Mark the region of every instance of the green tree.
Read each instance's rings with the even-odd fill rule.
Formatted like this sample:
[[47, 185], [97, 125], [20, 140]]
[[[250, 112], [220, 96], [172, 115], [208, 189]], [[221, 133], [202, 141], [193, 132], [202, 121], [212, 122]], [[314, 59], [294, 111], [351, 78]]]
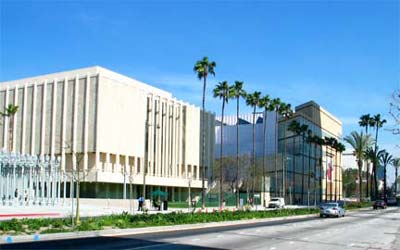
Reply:
[[393, 158], [394, 157], [387, 152], [388, 151], [382, 150], [378, 152], [380, 163], [384, 170], [384, 183], [383, 187], [384, 187], [383, 191], [384, 201], [387, 202], [387, 165], [390, 165], [392, 162]]
[[359, 182], [359, 201], [361, 201], [361, 199], [362, 193], [361, 195], [362, 187], [362, 172], [363, 160], [365, 155], [365, 151], [372, 145], [373, 141], [370, 136], [371, 135], [364, 134], [361, 132], [359, 133], [355, 131], [354, 131], [349, 135], [344, 138], [345, 141], [350, 144], [353, 149], [353, 155], [356, 157], [357, 161], [358, 170]]
[[236, 207], [239, 208], [240, 202], [240, 189], [239, 185], [240, 167], [240, 159], [239, 155], [240, 151], [239, 146], [240, 146], [239, 141], [239, 120], [240, 98], [245, 98], [246, 96], [246, 92], [243, 88], [243, 82], [241, 81], [235, 81], [234, 85], [232, 87], [232, 98], [235, 98], [236, 100], [236, 140], [236, 179]]
[[13, 150], [13, 131], [15, 115], [18, 112], [19, 108], [18, 106], [11, 104], [9, 104], [6, 108], [4, 112], [0, 112], [1, 116], [3, 116], [3, 118], [7, 117], [9, 120], [9, 127], [8, 131], [9, 135], [9, 143], [8, 148], [9, 146], [9, 152], [12, 152]]
[[205, 207], [205, 194], [206, 191], [205, 186], [206, 170], [205, 163], [205, 132], [206, 126], [205, 122], [206, 118], [205, 113], [205, 105], [206, 91], [207, 79], [209, 74], [215, 76], [215, 72], [216, 64], [214, 61], [209, 61], [208, 57], [203, 57], [203, 59], [196, 62], [193, 69], [197, 76], [199, 80], [203, 80], [203, 86], [202, 109], [202, 152], [201, 156], [202, 178], [202, 209], [206, 208]]
[[219, 82], [213, 90], [213, 96], [216, 98], [220, 98], [222, 101], [221, 121], [220, 134], [220, 141], [221, 139], [220, 146], [220, 175], [219, 202], [219, 207], [222, 208], [223, 196], [223, 143], [223, 134], [224, 118], [225, 104], [227, 104], [229, 99], [232, 97], [233, 93], [232, 94], [232, 89], [229, 85], [227, 81]]
[[[380, 114], [377, 114], [373, 116], [370, 123], [370, 126], [375, 128], [375, 142], [374, 146], [375, 152], [378, 152], [378, 141], [379, 129], [383, 127], [383, 126], [387, 121], [384, 119], [382, 119]], [[378, 165], [377, 164], [378, 162], [376, 161], [374, 162], [373, 163], [373, 173], [374, 185], [375, 195], [379, 194], [378, 193], [377, 176], [377, 169]]]
[[252, 198], [254, 199], [255, 184], [256, 174], [256, 158], [255, 139], [255, 125], [256, 123], [255, 118], [256, 114], [256, 110], [259, 105], [259, 104], [261, 97], [261, 92], [257, 91], [254, 92], [246, 96], [246, 103], [247, 105], [252, 107], [253, 109], [253, 125], [252, 129], [253, 149], [253, 154], [252, 161], [253, 169], [253, 173], [252, 178], [253, 176], [252, 185]]

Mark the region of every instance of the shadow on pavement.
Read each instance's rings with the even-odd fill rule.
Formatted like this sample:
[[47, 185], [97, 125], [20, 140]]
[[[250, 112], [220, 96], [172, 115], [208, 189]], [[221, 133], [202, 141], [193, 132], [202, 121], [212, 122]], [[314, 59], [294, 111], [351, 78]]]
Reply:
[[19, 249], [23, 250], [34, 249], [55, 249], [59, 250], [68, 249], [74, 249], [78, 250], [83, 249], [100, 249], [109, 250], [115, 249], [119, 250], [126, 249], [167, 249], [176, 250], [185, 249], [199, 250], [203, 249], [218, 250], [224, 250], [221, 248], [215, 248], [205, 247], [187, 244], [174, 243], [141, 239], [133, 236], [128, 236], [124, 237], [99, 237], [76, 239], [64, 240], [42, 241], [23, 243], [0, 244], [0, 250], [13, 249]]

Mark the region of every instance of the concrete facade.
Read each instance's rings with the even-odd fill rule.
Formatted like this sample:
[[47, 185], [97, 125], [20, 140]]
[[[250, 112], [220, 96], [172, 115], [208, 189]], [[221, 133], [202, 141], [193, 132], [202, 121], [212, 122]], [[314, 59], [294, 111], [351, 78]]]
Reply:
[[[190, 178], [191, 188], [201, 188], [201, 180], [202, 166], [200, 166], [201, 146], [201, 112], [199, 108], [174, 98], [172, 94], [133, 79], [100, 67], [90, 67], [81, 69], [0, 83], [0, 107], [5, 107], [9, 104], [20, 106], [14, 121], [12, 150], [16, 152], [42, 155], [46, 154], [61, 156], [61, 168], [66, 174], [64, 178], [68, 183], [68, 175], [73, 169], [81, 171], [85, 176], [83, 180], [94, 195], [99, 192], [103, 184], [121, 184], [114, 190], [123, 190], [123, 198], [127, 195], [127, 183], [132, 183], [136, 196], [144, 181], [151, 189], [160, 188], [173, 196], [177, 188], [187, 187]], [[206, 117], [206, 153], [205, 164], [208, 174], [214, 155], [214, 115], [207, 112]], [[9, 148], [9, 124], [7, 116], [0, 125], [0, 147]], [[82, 155], [82, 161], [77, 161], [73, 154]]]

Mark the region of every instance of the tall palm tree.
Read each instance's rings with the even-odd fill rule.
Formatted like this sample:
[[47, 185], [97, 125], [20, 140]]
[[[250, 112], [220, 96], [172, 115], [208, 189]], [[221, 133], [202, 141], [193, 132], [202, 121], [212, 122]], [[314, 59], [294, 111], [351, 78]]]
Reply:
[[9, 131], [8, 129], [9, 137], [9, 143], [8, 148], [9, 146], [9, 152], [12, 152], [13, 150], [13, 130], [15, 114], [18, 112], [19, 108], [18, 106], [12, 104], [8, 104], [4, 112], [0, 112], [1, 116], [10, 118], [9, 119]]
[[[379, 164], [379, 159], [378, 152], [380, 151], [373, 149], [375, 148], [371, 146], [367, 148], [364, 155], [367, 160], [372, 163], [372, 166], [378, 166]], [[372, 181], [373, 173], [370, 178], [371, 180], [370, 197], [376, 197], [375, 195], [375, 191], [372, 187]]]
[[397, 184], [398, 178], [398, 170], [400, 167], [400, 158], [394, 158], [392, 162], [392, 165], [395, 169], [395, 198], [397, 194], [397, 186], [398, 182]]
[[[381, 119], [381, 115], [379, 114], [377, 114], [373, 116], [370, 122], [370, 126], [375, 128], [375, 144], [374, 146], [375, 152], [378, 152], [378, 139], [379, 129], [387, 122], [385, 119]], [[374, 165], [373, 163], [373, 174], [375, 194], [376, 195], [378, 194], [377, 177], [377, 169], [378, 165], [377, 164], [378, 162], [374, 162], [377, 163]]]
[[308, 169], [307, 174], [308, 172], [307, 189], [307, 194], [309, 198], [311, 183], [311, 178], [314, 178], [314, 173], [311, 172], [311, 148], [312, 150], [311, 144], [314, 143], [314, 136], [311, 130], [309, 128], [307, 131], [306, 140], [305, 138], [307, 145], [308, 143], [308, 161], [309, 159], [308, 165]]
[[[346, 149], [345, 145], [339, 142], [336, 146], [337, 153], [338, 151], [340, 154], [341, 155]], [[340, 165], [339, 167], [338, 165], [339, 169], [338, 173], [339, 177], [342, 177], [342, 174], [340, 174], [342, 171], [342, 169]], [[341, 193], [339, 193], [338, 201], [339, 200], [341, 200]], [[340, 173], [339, 172], [340, 170]]]
[[282, 105], [281, 106], [280, 114], [281, 114], [285, 122], [282, 122], [284, 128], [283, 131], [283, 139], [281, 140], [283, 145], [283, 171], [284, 169], [282, 176], [283, 196], [286, 200], [286, 178], [287, 180], [285, 166], [287, 158], [286, 157], [286, 121], [293, 116], [293, 111], [291, 108], [291, 104], [286, 104]]
[[275, 129], [274, 133], [275, 137], [274, 139], [276, 152], [274, 155], [274, 161], [275, 181], [275, 196], [278, 196], [278, 192], [277, 188], [278, 184], [277, 162], [277, 151], [278, 153], [277, 147], [278, 125], [277, 127], [278, 121], [279, 112], [281, 109], [282, 104], [283, 106], [283, 102], [279, 99], [281, 98], [275, 98], [271, 100], [270, 106], [269, 108], [274, 111], [275, 111]]
[[326, 143], [324, 138], [317, 136], [316, 139], [316, 143], [319, 147], [319, 151], [320, 153], [319, 157], [317, 161], [320, 168], [319, 171], [319, 201], [322, 202], [323, 198], [323, 192], [322, 187], [323, 189], [323, 181], [322, 183], [323, 177], [323, 172], [322, 157], [323, 147]]
[[[368, 134], [368, 130], [372, 121], [372, 117], [369, 115], [371, 114], [365, 114], [361, 116], [359, 122], [360, 127], [364, 127], [365, 129], [365, 133]], [[368, 197], [370, 193], [369, 191], [370, 189], [369, 182], [370, 184], [369, 170], [369, 166], [368, 159], [366, 159], [366, 165], [367, 169], [366, 170], [366, 197]]]
[[[264, 109], [265, 118], [264, 116], [263, 119], [263, 142], [262, 146], [263, 154], [262, 152], [263, 157], [262, 170], [263, 174], [262, 185], [262, 191], [264, 195], [265, 193], [265, 179], [266, 175], [265, 162], [266, 151], [265, 153], [266, 145], [266, 127], [267, 115], [267, 111], [271, 111], [271, 101], [268, 95], [267, 95], [263, 97], [262, 97], [259, 102], [258, 107]], [[265, 201], [265, 197], [262, 202], [262, 206], [266, 207]]]
[[251, 94], [248, 94], [246, 97], [246, 103], [247, 105], [252, 107], [253, 109], [253, 126], [252, 130], [253, 148], [253, 158], [252, 156], [253, 171], [252, 180], [253, 178], [252, 187], [252, 198], [254, 199], [255, 180], [256, 170], [256, 159], [255, 140], [255, 125], [256, 121], [255, 120], [256, 110], [259, 105], [259, 104], [261, 97], [261, 92], [257, 91], [256, 91]]
[[[295, 120], [292, 120], [287, 129], [288, 131], [292, 132], [293, 136], [292, 135], [293, 141], [293, 148], [292, 146], [293, 154], [293, 178], [292, 182], [294, 186], [293, 188], [292, 197], [293, 195], [296, 200], [296, 177], [295, 179], [296, 173], [296, 138], [300, 133], [300, 131], [301, 127], [299, 122]], [[292, 200], [293, 200], [291, 196], [290, 198]], [[292, 186], [291, 184], [290, 187]]]
[[227, 81], [219, 82], [213, 90], [213, 96], [222, 100], [222, 110], [220, 134], [221, 141], [220, 144], [220, 164], [219, 168], [220, 176], [219, 200], [219, 207], [222, 208], [223, 196], [223, 134], [224, 118], [225, 104], [227, 104], [232, 95], [232, 89], [229, 85]]
[[301, 124], [300, 126], [299, 135], [301, 136], [302, 142], [301, 150], [302, 164], [302, 178], [301, 203], [304, 204], [304, 186], [305, 179], [304, 181], [305, 175], [305, 161], [304, 163], [305, 157], [305, 150], [306, 134], [308, 130], [308, 125], [304, 124]]
[[199, 80], [203, 80], [203, 87], [202, 110], [202, 152], [201, 156], [202, 178], [202, 209], [206, 208], [205, 207], [205, 191], [206, 193], [205, 184], [206, 173], [205, 160], [205, 136], [206, 130], [205, 132], [206, 127], [205, 120], [206, 120], [205, 111], [205, 103], [206, 89], [207, 79], [209, 74], [215, 76], [215, 71], [216, 63], [213, 61], [209, 61], [208, 57], [203, 57], [203, 59], [196, 62], [193, 69], [197, 75], [197, 76]]
[[361, 195], [362, 187], [362, 175], [361, 177], [363, 162], [364, 156], [364, 152], [372, 145], [373, 141], [370, 136], [371, 135], [364, 134], [361, 132], [359, 133], [355, 131], [354, 130], [351, 134], [345, 137], [344, 140], [352, 146], [353, 150], [353, 154], [356, 158], [357, 159], [359, 182], [359, 201], [361, 201], [361, 199], [362, 193]]
[[364, 127], [365, 129], [365, 133], [368, 134], [368, 129], [371, 123], [372, 116], [371, 118], [370, 114], [365, 114], [361, 116], [359, 122], [360, 127]]
[[237, 208], [239, 208], [240, 202], [239, 181], [239, 169], [240, 171], [239, 162], [239, 116], [240, 98], [244, 98], [246, 97], [246, 93], [244, 89], [243, 88], [243, 82], [239, 81], [235, 81], [234, 85], [232, 87], [232, 98], [236, 98], [236, 116], [237, 120], [236, 125], [236, 139], [237, 137], [236, 147], [237, 151], [236, 152], [236, 191], [237, 189], [236, 196], [236, 204]]
[[392, 164], [393, 158], [393, 156], [386, 151], [384, 150], [382, 150], [378, 153], [381, 166], [383, 166], [384, 170], [384, 186], [383, 184], [384, 190], [383, 188], [384, 201], [387, 202], [387, 165]]
[[[328, 170], [328, 158], [329, 150], [332, 146], [333, 141], [332, 139], [334, 138], [330, 137], [325, 137], [324, 140], [324, 144], [326, 149], [325, 150], [326, 167], [325, 178], [325, 203], [328, 199], [328, 172], [329, 170], [331, 174], [331, 169]], [[330, 201], [331, 199], [332, 193], [332, 189], [330, 192]]]

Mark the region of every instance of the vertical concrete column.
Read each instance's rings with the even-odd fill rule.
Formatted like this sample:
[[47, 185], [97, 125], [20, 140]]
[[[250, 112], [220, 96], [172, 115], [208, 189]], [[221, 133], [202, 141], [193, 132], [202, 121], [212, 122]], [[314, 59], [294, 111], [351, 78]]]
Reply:
[[170, 139], [171, 143], [169, 145], [169, 152], [171, 168], [172, 168], [173, 172], [175, 172], [175, 176], [178, 177], [179, 175], [179, 170], [177, 169], [177, 165], [175, 160], [174, 149], [175, 141], [174, 139], [176, 134], [175, 131], [175, 124], [176, 116], [175, 107], [175, 102], [173, 101], [171, 101], [170, 114], [171, 118], [170, 119], [170, 128], [171, 126], [170, 133]]
[[[182, 103], [179, 103], [178, 114], [179, 112], [179, 117], [177, 125], [178, 132], [176, 153], [177, 153], [177, 160], [179, 165], [184, 165], [186, 164], [182, 162], [182, 151], [183, 147], [182, 143], [183, 131], [183, 116], [182, 107]], [[187, 177], [187, 170], [185, 174]]]
[[83, 144], [84, 158], [83, 165], [84, 171], [88, 171], [88, 142], [89, 130], [88, 132], [89, 124], [89, 115], [90, 87], [90, 73], [87, 73], [86, 77], [85, 92], [85, 96], [84, 115], [84, 133]]
[[154, 120], [154, 111], [155, 113], [154, 105], [154, 101], [152, 96], [150, 97], [149, 106], [150, 110], [149, 114], [148, 137], [148, 162], [146, 163], [147, 175], [152, 175], [153, 173], [153, 166], [154, 166], [153, 161], [153, 157], [154, 145], [153, 147], [154, 139], [153, 141], [154, 135], [154, 125], [155, 127]]
[[24, 91], [22, 109], [22, 119], [21, 124], [22, 122], [22, 126], [21, 137], [22, 135], [21, 142], [21, 153], [25, 153], [26, 131], [25, 133], [26, 127], [26, 122], [27, 124], [26, 118], [26, 114], [27, 90], [27, 83], [25, 83], [24, 86]]
[[33, 87], [33, 92], [32, 97], [33, 101], [32, 114], [31, 123], [32, 121], [32, 128], [30, 132], [31, 134], [31, 154], [36, 154], [35, 147], [35, 142], [36, 138], [35, 137], [36, 127], [35, 122], [36, 124], [36, 103], [37, 87], [37, 83], [35, 80]]
[[162, 145], [162, 127], [162, 101], [160, 96], [158, 99], [157, 112], [158, 110], [157, 119], [157, 123], [156, 132], [157, 136], [156, 153], [156, 160], [157, 172], [157, 176], [161, 176], [162, 160], [162, 153], [161, 155], [162, 149], [161, 151]]
[[[67, 107], [68, 97], [67, 99], [68, 83], [68, 79], [66, 78], [64, 79], [63, 90], [63, 94], [62, 113], [62, 118], [61, 137], [60, 145], [61, 147], [61, 170], [65, 172], [66, 168], [65, 163], [66, 163], [65, 156], [65, 150], [66, 144], [65, 146], [66, 132], [66, 123]], [[67, 180], [64, 175], [64, 182], [68, 181]]]
[[170, 136], [171, 136], [169, 127], [170, 127], [170, 112], [169, 104], [170, 106], [168, 99], [166, 99], [165, 106], [166, 110], [165, 111], [165, 153], [165, 162], [164, 162], [166, 170], [166, 174], [165, 176], [169, 177], [173, 177], [173, 173], [171, 169], [170, 160], [169, 150], [170, 140]]
[[[78, 99], [79, 89], [79, 75], [76, 75], [75, 80], [74, 92], [73, 105], [73, 119], [72, 146], [72, 150], [74, 153], [78, 153], [76, 151], [77, 137], [76, 133], [77, 131], [77, 113], [78, 103], [79, 97]], [[73, 159], [72, 164], [73, 162], [73, 167], [75, 170], [77, 166], [75, 157], [73, 154]], [[79, 168], [78, 172], [80, 170]]]
[[[41, 120], [42, 118], [41, 127], [41, 131], [40, 136], [41, 134], [40, 143], [40, 155], [44, 155], [45, 153], [45, 143], [46, 125], [46, 116], [47, 100], [46, 102], [47, 96], [47, 81], [46, 79], [43, 83], [43, 91], [42, 100]], [[48, 131], [47, 132], [48, 134]]]
[[52, 108], [51, 127], [50, 148], [50, 152], [51, 156], [54, 156], [55, 152], [55, 129], [56, 119], [56, 115], [57, 105], [56, 107], [57, 101], [57, 81], [58, 81], [56, 77], [53, 81], [53, 87], [52, 104]]
[[200, 179], [200, 167], [199, 166], [195, 166], [196, 174], [196, 179]]

